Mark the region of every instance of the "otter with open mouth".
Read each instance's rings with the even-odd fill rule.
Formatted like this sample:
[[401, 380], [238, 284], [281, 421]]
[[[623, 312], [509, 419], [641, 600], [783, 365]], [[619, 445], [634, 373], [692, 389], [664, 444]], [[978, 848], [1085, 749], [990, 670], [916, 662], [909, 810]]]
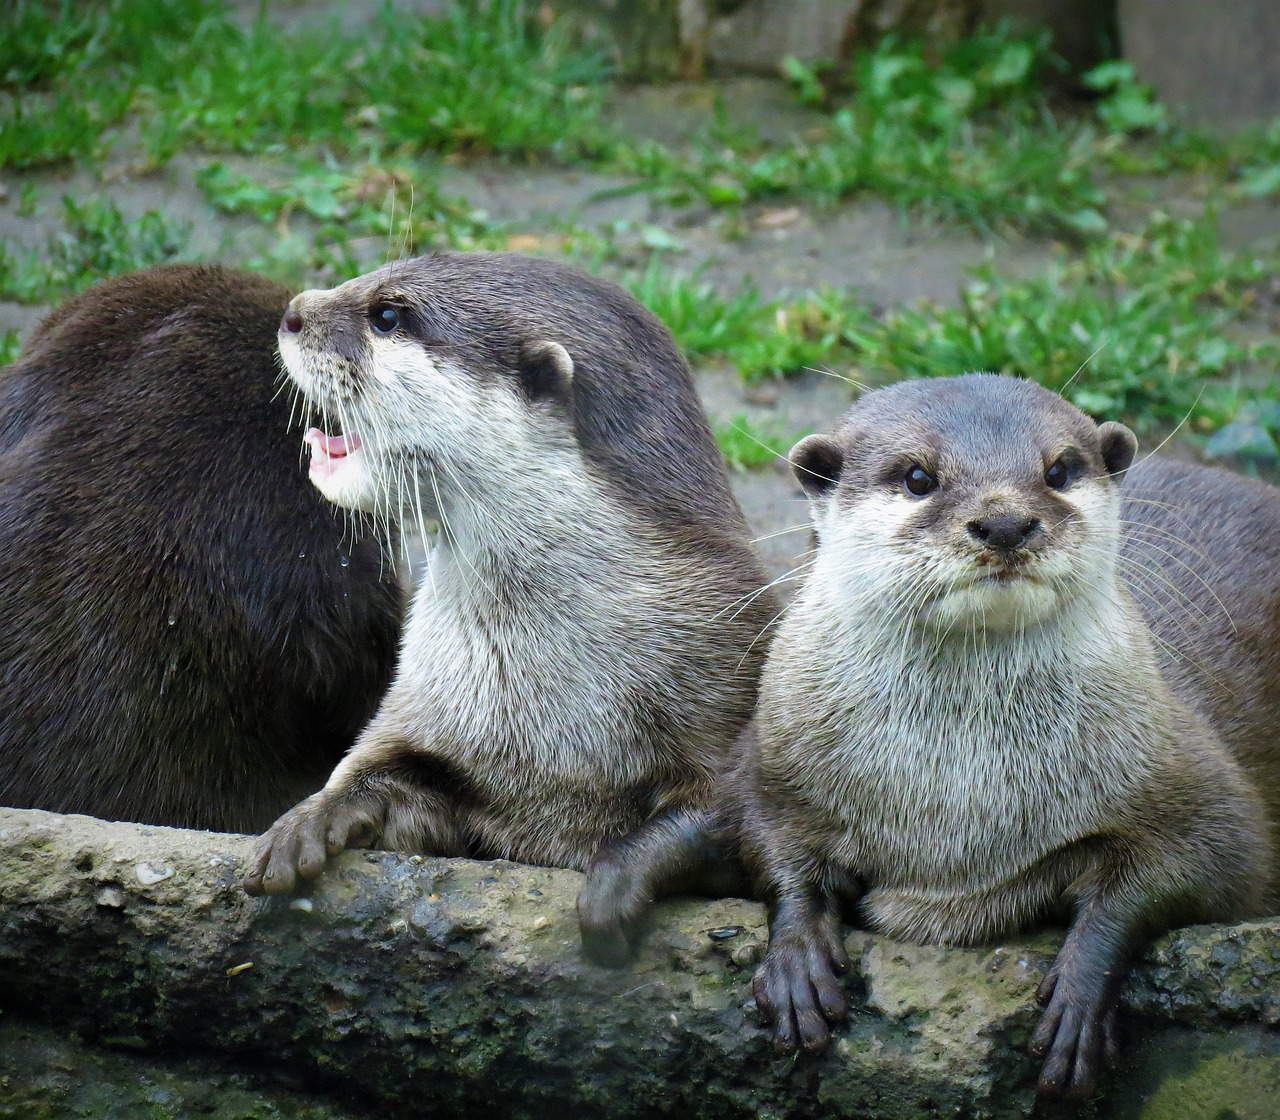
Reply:
[[685, 363], [664, 326], [621, 288], [563, 264], [506, 254], [441, 254], [390, 264], [331, 290], [303, 292], [290, 305], [279, 332], [281, 360], [320, 424], [307, 433], [313, 483], [332, 501], [390, 525], [439, 526], [410, 613], [395, 681], [377, 715], [322, 790], [283, 816], [266, 835], [245, 884], [250, 892], [284, 893], [321, 872], [327, 857], [355, 844], [582, 868], [601, 845], [665, 823], [705, 795], [724, 756], [752, 711], [764, 648], [757, 639], [776, 612], [736, 502]]
[[762, 676], [758, 710], [703, 826], [590, 879], [586, 890], [619, 926], [631, 925], [674, 868], [687, 869], [714, 849], [743, 858], [770, 910], [770, 942], [753, 991], [782, 1048], [822, 1049], [847, 1006], [841, 915], [900, 939], [933, 943], [978, 944], [1056, 916], [1070, 919], [1068, 936], [1039, 993], [1046, 1007], [1031, 1044], [1044, 1057], [1041, 1090], [1086, 1095], [1116, 1050], [1115, 999], [1125, 965], [1147, 938], [1176, 925], [1259, 915], [1277, 902], [1269, 821], [1280, 819], [1276, 696], [1280, 696], [1279, 587], [1280, 492], [1224, 472], [1156, 461], [1130, 473], [1135, 437], [1119, 423], [1096, 423], [1054, 393], [1016, 378], [972, 375], [948, 380], [906, 382], [864, 395], [832, 434], [807, 437], [790, 452], [793, 469], [810, 500], [816, 543], [806, 581], [780, 625]]

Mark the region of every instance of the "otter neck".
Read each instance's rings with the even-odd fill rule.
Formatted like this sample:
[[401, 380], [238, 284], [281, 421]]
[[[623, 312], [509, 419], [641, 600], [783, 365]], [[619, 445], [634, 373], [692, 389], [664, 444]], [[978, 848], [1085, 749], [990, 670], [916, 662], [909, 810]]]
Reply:
[[437, 502], [440, 525], [433, 571], [452, 566], [465, 578], [470, 573], [489, 579], [519, 578], [523, 584], [544, 582], [562, 592], [568, 577], [609, 579], [610, 560], [627, 551], [635, 528], [609, 490], [589, 474], [575, 447], [540, 454], [534, 466], [521, 473], [506, 464], [494, 468], [428, 467], [420, 472], [419, 486]]
[[1109, 695], [1127, 695], [1139, 706], [1161, 685], [1152, 645], [1135, 607], [1112, 574], [1100, 573], [1098, 582], [1032, 628], [983, 632], [980, 625], [942, 633], [915, 620], [899, 601], [885, 600], [855, 605], [828, 581], [813, 578], [795, 602], [780, 630], [762, 677], [760, 711], [767, 734], [773, 713], [780, 713], [777, 736], [820, 741], [852, 742], [883, 736], [906, 725], [962, 728], [977, 749], [999, 750], [1021, 711], [1028, 739], [1053, 754], [1088, 731], [1093, 711]]

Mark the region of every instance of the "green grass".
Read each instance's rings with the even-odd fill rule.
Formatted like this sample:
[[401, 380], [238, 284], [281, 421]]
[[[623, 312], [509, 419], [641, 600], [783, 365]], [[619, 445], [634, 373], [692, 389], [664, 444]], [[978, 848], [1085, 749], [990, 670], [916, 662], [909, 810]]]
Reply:
[[15, 360], [20, 349], [19, 345], [18, 332], [14, 329], [6, 329], [0, 336], [0, 368]]
[[738, 414], [731, 422], [713, 424], [716, 438], [725, 459], [731, 469], [739, 471], [754, 469], [771, 464], [780, 458], [784, 458], [799, 436], [785, 434], [775, 427], [752, 424], [745, 414]]
[[679, 342], [695, 360], [724, 360], [736, 365], [748, 380], [813, 367], [874, 385], [905, 377], [944, 376], [979, 370], [1018, 374], [1059, 390], [1092, 415], [1123, 420], [1141, 431], [1172, 428], [1194, 413], [1193, 429], [1207, 433], [1232, 420], [1248, 397], [1275, 397], [1280, 389], [1280, 350], [1274, 344], [1241, 342], [1238, 329], [1250, 316], [1257, 288], [1280, 268], [1280, 262], [1222, 252], [1212, 213], [1199, 220], [1179, 220], [1159, 213], [1138, 233], [1116, 233], [1090, 244], [1080, 256], [1062, 250], [1045, 274], [1028, 280], [1006, 276], [990, 264], [978, 267], [955, 308], [924, 304], [875, 315], [848, 293], [826, 291], [791, 300], [763, 301], [750, 288], [728, 298], [704, 283], [663, 271], [657, 264], [631, 282], [632, 291], [670, 324]]
[[1085, 77], [1098, 94], [1096, 106], [1065, 111], [1048, 94], [1044, 79], [1058, 64], [1041, 37], [1016, 36], [1004, 27], [986, 29], [941, 51], [891, 35], [855, 56], [844, 73], [821, 72], [791, 59], [786, 67], [797, 98], [821, 110], [820, 128], [777, 145], [719, 123], [693, 152], [614, 137], [603, 112], [608, 74], [599, 57], [576, 46], [558, 22], [544, 28], [530, 6], [517, 0], [461, 0], [433, 18], [387, 9], [347, 35], [309, 23], [287, 31], [266, 19], [233, 19], [228, 0], [109, 0], [99, 5], [17, 0], [0, 11], [0, 170], [98, 158], [136, 121], [147, 160], [161, 165], [181, 149], [257, 153], [292, 149], [376, 162], [428, 152], [497, 154], [609, 165], [673, 202], [700, 201], [731, 210], [751, 201], [801, 196], [827, 202], [874, 194], [908, 210], [989, 230], [1007, 226], [1080, 238], [1100, 234], [1106, 227], [1106, 197], [1095, 172], [1146, 173], [1188, 168], [1207, 171], [1253, 195], [1280, 193], [1280, 134], [1255, 132], [1246, 144], [1175, 128], [1126, 62], [1106, 63]]
[[883, 198], [911, 213], [970, 225], [983, 233], [1005, 227], [1084, 240], [1106, 232], [1108, 198], [1097, 173], [1111, 175], [1113, 192], [1124, 187], [1115, 177], [1192, 171], [1251, 196], [1280, 195], [1280, 122], [1223, 136], [1176, 125], [1126, 61], [1107, 62], [1082, 77], [1097, 99], [1091, 106], [1052, 97], [1043, 78], [1060, 64], [1047, 50], [1045, 37], [1018, 37], [1002, 26], [985, 30], [938, 53], [924, 43], [889, 36], [855, 55], [846, 74], [821, 73], [791, 58], [785, 67], [799, 100], [823, 111], [820, 125], [788, 143], [767, 143], [747, 130], [726, 128], [722, 120], [691, 153], [653, 142], [618, 145], [615, 164], [673, 203], [698, 201], [732, 211], [752, 202], [806, 197], [825, 205], [865, 195]]
[[977, 280], [965, 289], [959, 308], [916, 307], [895, 311], [856, 334], [854, 362], [880, 378], [948, 375], [970, 369], [1022, 374], [1058, 390], [1093, 415], [1122, 419], [1140, 429], [1178, 424], [1194, 411], [1196, 426], [1208, 430], [1229, 420], [1241, 404], [1241, 378], [1252, 373], [1254, 391], [1276, 394], [1276, 347], [1238, 342], [1231, 329], [1250, 314], [1252, 291], [1277, 268], [1277, 263], [1222, 252], [1211, 214], [1200, 221], [1178, 220], [1159, 213], [1137, 234], [1116, 234], [1089, 247], [1081, 258], [1061, 255], [1044, 275], [1028, 280], [1009, 279], [988, 265], [977, 270]]
[[813, 70], [792, 59], [788, 68], [802, 101], [824, 103], [828, 120], [815, 137], [777, 146], [718, 135], [690, 158], [655, 144], [626, 147], [618, 158], [622, 166], [673, 197], [697, 197], [717, 206], [734, 207], [750, 200], [796, 195], [832, 202], [863, 194], [882, 196], [905, 208], [987, 229], [999, 225], [1078, 234], [1094, 234], [1102, 227], [1105, 198], [1092, 175], [1096, 134], [1091, 126], [1064, 122], [1052, 111], [1039, 76], [1052, 62], [1041, 39], [1017, 38], [1002, 28], [984, 32], [945, 51], [935, 63], [924, 44], [888, 37], [853, 60], [849, 76], [853, 92], [830, 99]]
[[243, 27], [223, 0], [112, 0], [99, 6], [64, 5], [58, 10], [39, 0], [19, 0], [0, 16], [0, 167], [27, 167], [98, 155], [131, 110], [137, 112], [147, 153], [154, 162], [164, 162], [180, 147], [255, 152], [322, 144], [336, 151], [487, 151], [568, 159], [591, 153], [601, 144], [597, 121], [605, 72], [597, 57], [576, 50], [556, 28], [541, 32], [517, 0], [461, 0], [437, 18], [384, 10], [370, 27], [345, 37], [334, 28], [305, 26], [289, 32], [263, 18]]
[[0, 242], [0, 299], [23, 303], [41, 303], [59, 300], [103, 278], [176, 259], [181, 254], [190, 232], [185, 224], [171, 222], [153, 210], [133, 221], [127, 221], [110, 200], [91, 200], [81, 203], [67, 196], [62, 201], [64, 229], [50, 237], [44, 246], [14, 247]]
[[[608, 266], [648, 253], [649, 265], [628, 275], [630, 288], [668, 324], [692, 362], [730, 362], [749, 380], [818, 368], [868, 383], [989, 368], [1027, 376], [1058, 388], [1095, 415], [1119, 417], [1141, 429], [1169, 428], [1194, 409], [1193, 425], [1205, 434], [1237, 419], [1269, 433], [1276, 417], [1241, 402], [1277, 397], [1277, 347], [1248, 340], [1253, 295], [1280, 264], [1222, 253], [1211, 212], [1191, 223], [1159, 214], [1137, 234], [1110, 232], [1100, 173], [1116, 191], [1127, 175], [1192, 172], [1211, 194], [1266, 198], [1280, 195], [1280, 123], [1224, 138], [1177, 126], [1124, 62], [1106, 63], [1084, 77], [1097, 101], [1066, 110], [1048, 94], [1045, 78], [1056, 63], [1041, 40], [990, 29], [941, 52], [892, 36], [857, 54], [843, 74], [787, 64], [794, 96], [818, 110], [815, 129], [788, 142], [770, 143], [719, 118], [691, 149], [629, 143], [612, 136], [604, 111], [607, 75], [600, 62], [516, 0], [464, 0], [434, 19], [385, 10], [347, 37], [308, 23], [288, 32], [263, 20], [233, 20], [228, 0], [108, 0], [100, 5], [19, 0], [0, 9], [0, 168], [20, 169], [68, 161], [90, 166], [115, 143], [158, 165], [182, 149], [255, 154], [249, 175], [213, 159], [196, 176], [213, 211], [249, 217], [263, 227], [262, 250], [246, 264], [291, 283], [352, 276], [376, 260], [439, 247], [547, 249]], [[954, 307], [912, 306], [874, 313], [847, 291], [827, 290], [767, 301], [751, 288], [729, 293], [667, 264], [687, 247], [667, 228], [525, 230], [503, 226], [440, 188], [440, 156], [480, 152], [623, 169], [662, 200], [723, 211], [722, 229], [747, 228], [743, 207], [757, 201], [798, 197], [824, 204], [864, 195], [987, 231], [1005, 226], [1062, 235], [1067, 244], [1041, 276], [1017, 279], [983, 264]], [[109, 201], [63, 201], [63, 229], [43, 245], [0, 245], [0, 299], [51, 302], [100, 278], [182, 256], [188, 231], [154, 212], [128, 222]], [[745, 467], [780, 435], [729, 428], [719, 434], [731, 461]], [[30, 212], [34, 188], [26, 183], [17, 212]], [[12, 358], [13, 332], [0, 341], [0, 358]]]

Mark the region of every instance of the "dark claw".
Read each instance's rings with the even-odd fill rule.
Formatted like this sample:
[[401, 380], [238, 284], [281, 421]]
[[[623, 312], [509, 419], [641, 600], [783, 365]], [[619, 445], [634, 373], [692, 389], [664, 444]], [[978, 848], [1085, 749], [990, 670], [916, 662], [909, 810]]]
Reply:
[[1028, 1048], [1034, 1056], [1045, 1058], [1039, 1081], [1039, 1091], [1050, 1095], [1064, 1095], [1078, 1099], [1089, 1096], [1095, 1089], [1099, 1069], [1113, 1060], [1115, 1052], [1115, 1009], [1100, 995], [1087, 994], [1073, 999], [1065, 985], [1056, 982], [1052, 989], [1049, 1003], [1034, 1032]]
[[753, 978], [753, 991], [762, 1014], [774, 1026], [774, 1043], [778, 1049], [792, 1051], [801, 1048], [809, 1052], [819, 1052], [830, 1042], [830, 1023], [841, 1021], [847, 1013], [847, 999], [836, 972], [847, 970], [848, 962], [842, 948], [806, 941], [772, 945], [764, 963]]
[[1034, 997], [1040, 1006], [1047, 1007], [1053, 995], [1057, 981], [1057, 969], [1055, 964], [1050, 969], [1038, 987]]
[[1107, 1009], [1103, 1019], [1103, 1057], [1105, 1068], [1113, 1068], [1119, 1061], [1119, 1041], [1118, 1012], [1114, 1005]]

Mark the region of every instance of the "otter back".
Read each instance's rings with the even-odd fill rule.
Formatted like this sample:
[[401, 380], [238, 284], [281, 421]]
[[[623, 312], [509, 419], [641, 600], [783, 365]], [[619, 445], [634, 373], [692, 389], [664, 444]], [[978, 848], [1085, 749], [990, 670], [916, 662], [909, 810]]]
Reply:
[[243, 831], [257, 830], [324, 777], [372, 712], [390, 677], [399, 616], [399, 591], [376, 543], [351, 541], [343, 520], [308, 484], [276, 366], [273, 335], [289, 292], [259, 277], [216, 268], [168, 266], [105, 283], [70, 301], [37, 330], [20, 360], [0, 374], [0, 616], [0, 803], [172, 825]]

